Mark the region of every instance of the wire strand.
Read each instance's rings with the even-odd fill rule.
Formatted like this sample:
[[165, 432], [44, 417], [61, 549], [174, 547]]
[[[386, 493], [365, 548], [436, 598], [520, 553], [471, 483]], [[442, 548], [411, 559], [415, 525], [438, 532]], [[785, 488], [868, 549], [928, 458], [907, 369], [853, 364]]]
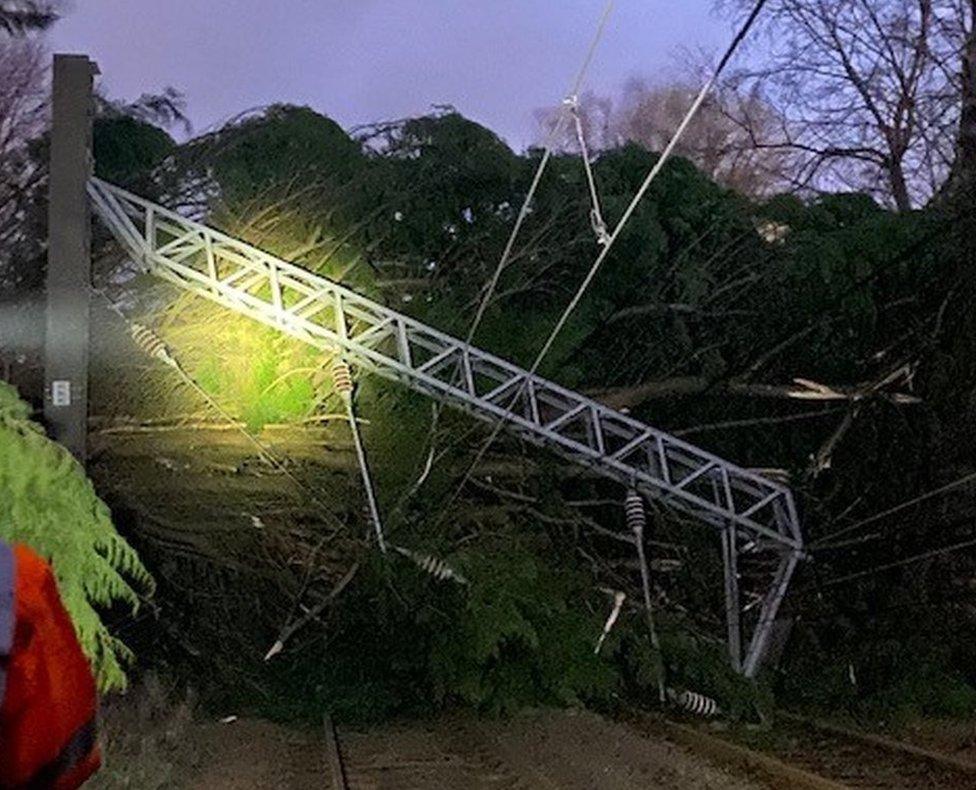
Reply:
[[927, 551], [904, 559], [883, 564], [861, 571], [821, 582], [821, 587], [828, 587], [835, 586], [862, 578], [868, 577], [888, 570], [909, 565], [929, 559], [934, 557], [952, 553], [967, 548], [976, 546], [976, 538]]
[[[162, 361], [179, 376], [182, 381], [199, 395], [206, 403], [243, 436], [258, 450], [259, 458], [286, 477], [294, 486], [305, 494], [315, 504], [322, 515], [339, 526], [343, 526], [329, 505], [319, 498], [311, 488], [294, 475], [266, 444], [262, 442], [242, 425], [204, 389], [200, 385], [182, 366], [173, 356], [169, 354], [169, 359]], [[91, 291], [104, 300], [111, 311], [116, 314], [130, 330], [136, 325], [121, 309], [116, 302], [101, 289], [90, 287]]]
[[768, 0], [758, 0], [751, 12], [737, 32], [709, 79], [705, 83], [666, 147], [644, 180], [593, 263], [587, 275], [552, 330], [520, 386], [516, 388], [506, 408], [506, 414], [499, 418], [457, 487], [445, 504], [445, 508], [456, 499], [507, 422], [513, 406], [522, 395], [528, 380], [535, 376], [558, 336], [579, 304], [619, 236], [648, 190], [659, 174], [706, 98], [743, 40], [751, 29]]
[[[501, 275], [509, 263], [514, 246], [522, 227], [530, 212], [531, 205], [554, 151], [555, 145], [566, 121], [566, 113], [562, 110], [546, 137], [543, 154], [497, 266], [483, 295], [466, 337], [466, 345], [470, 346], [497, 288]], [[603, 35], [615, 4], [615, 0], [608, 0], [586, 54], [574, 80], [570, 95], [575, 96], [579, 93]]]
[[573, 117], [576, 135], [588, 187], [591, 204], [591, 210], [590, 214], [591, 224], [599, 244], [606, 245], [609, 241], [609, 235], [605, 221], [603, 217], [595, 178], [591, 164], [585, 133], [579, 111], [578, 97], [574, 96], [567, 100], [570, 104], [570, 111]]
[[530, 371], [534, 375], [551, 349], [556, 339], [579, 304], [625, 226], [675, 150], [680, 140], [719, 78], [724, 69], [755, 22], [768, 0], [758, 0], [752, 11], [730, 44], [718, 65], [710, 77], [702, 87], [678, 128], [637, 191], [572, 299], [557, 322], [539, 353]]
[[351, 393], [349, 397], [344, 397], [350, 428], [367, 502], [370, 520], [372, 524], [380, 550], [384, 555], [387, 550], [379, 508], [372, 477], [369, 467], [364, 446], [355, 413]]
[[971, 473], [945, 485], [922, 494], [871, 516], [813, 542], [809, 548], [814, 549], [824, 549], [831, 548], [840, 538], [871, 524], [907, 509], [915, 505], [976, 480], [976, 473]]

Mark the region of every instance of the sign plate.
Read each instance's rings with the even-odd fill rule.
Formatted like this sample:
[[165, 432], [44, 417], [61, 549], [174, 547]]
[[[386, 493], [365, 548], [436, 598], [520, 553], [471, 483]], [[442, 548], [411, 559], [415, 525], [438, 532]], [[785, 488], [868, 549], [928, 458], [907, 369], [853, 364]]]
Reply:
[[71, 405], [71, 382], [68, 380], [54, 380], [51, 385], [51, 395], [53, 405], [57, 407], [65, 407]]

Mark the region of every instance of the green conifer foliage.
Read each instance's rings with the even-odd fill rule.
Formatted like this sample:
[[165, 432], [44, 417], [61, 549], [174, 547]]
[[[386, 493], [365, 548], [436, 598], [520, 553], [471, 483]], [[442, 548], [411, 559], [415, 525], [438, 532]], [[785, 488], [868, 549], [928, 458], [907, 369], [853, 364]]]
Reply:
[[126, 684], [124, 666], [132, 657], [128, 648], [108, 631], [96, 608], [121, 604], [135, 610], [139, 607], [140, 592], [151, 593], [153, 580], [130, 545], [114, 529], [108, 508], [99, 498], [81, 466], [64, 448], [47, 438], [40, 427], [30, 420], [30, 408], [10, 385], [0, 382], [0, 538], [26, 544], [50, 561], [56, 575], [62, 599], [75, 625], [82, 646], [91, 661], [101, 690], [122, 689]]

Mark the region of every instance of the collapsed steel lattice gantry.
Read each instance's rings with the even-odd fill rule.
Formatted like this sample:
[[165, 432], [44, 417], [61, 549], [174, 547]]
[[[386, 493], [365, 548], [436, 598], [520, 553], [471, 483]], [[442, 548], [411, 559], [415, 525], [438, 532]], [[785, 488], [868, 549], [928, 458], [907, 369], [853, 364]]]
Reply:
[[[95, 210], [129, 254], [152, 273], [178, 286], [315, 346], [343, 353], [359, 366], [493, 423], [501, 420], [516, 434], [696, 518], [716, 529], [722, 539], [728, 642], [734, 667], [750, 678], [756, 674], [768, 649], [774, 622], [804, 547], [793, 495], [787, 487], [740, 467], [393, 310], [336, 283], [101, 180], [90, 179], [87, 190]], [[746, 602], [740, 586], [742, 563], [761, 555], [768, 572], [762, 592]], [[740, 635], [750, 626], [752, 634], [744, 651]]]

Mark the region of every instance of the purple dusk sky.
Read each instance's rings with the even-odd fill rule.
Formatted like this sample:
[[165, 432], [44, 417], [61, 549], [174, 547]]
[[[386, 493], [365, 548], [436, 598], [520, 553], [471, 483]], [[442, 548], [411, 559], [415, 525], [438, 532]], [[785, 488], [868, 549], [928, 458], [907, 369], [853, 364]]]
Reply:
[[[424, 113], [435, 103], [453, 104], [464, 114], [490, 127], [519, 150], [535, 138], [534, 109], [560, 102], [572, 81], [606, 0], [184, 0], [74, 0], [71, 9], [49, 34], [52, 50], [88, 54], [100, 63], [103, 84], [111, 96], [128, 99], [171, 85], [185, 93], [194, 130], [201, 131], [246, 109], [275, 102], [306, 104], [331, 116], [347, 128], [360, 123]], [[615, 93], [629, 76], [661, 77], [676, 71], [684, 51], [716, 52], [729, 37], [729, 22], [712, 15], [713, 0], [619, 0], [590, 73], [588, 85], [599, 93]]]

